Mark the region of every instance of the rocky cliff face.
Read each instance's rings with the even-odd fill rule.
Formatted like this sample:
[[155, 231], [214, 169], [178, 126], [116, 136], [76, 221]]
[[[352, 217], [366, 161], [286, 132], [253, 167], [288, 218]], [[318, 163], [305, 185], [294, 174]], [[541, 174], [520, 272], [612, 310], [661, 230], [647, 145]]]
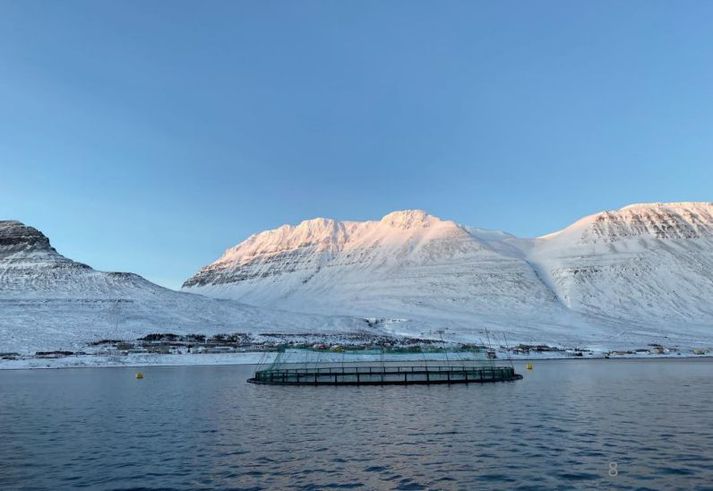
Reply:
[[57, 252], [50, 246], [49, 239], [36, 229], [25, 225], [18, 221], [12, 221], [0, 220], [0, 255], [5, 256], [22, 251], [31, 251], [36, 250]]
[[50, 244], [49, 239], [37, 229], [25, 225], [17, 221], [0, 221], [0, 296], [5, 297], [16, 295], [24, 296], [29, 292], [38, 293], [44, 290], [66, 290], [63, 286], [68, 287], [75, 275], [91, 275], [93, 271], [90, 267], [68, 259], [59, 254]]

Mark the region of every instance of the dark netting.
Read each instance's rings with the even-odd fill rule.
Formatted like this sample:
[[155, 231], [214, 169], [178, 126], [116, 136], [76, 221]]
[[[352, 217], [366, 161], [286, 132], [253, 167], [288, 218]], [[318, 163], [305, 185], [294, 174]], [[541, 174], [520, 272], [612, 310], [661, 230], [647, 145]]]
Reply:
[[491, 350], [479, 348], [413, 347], [402, 349], [375, 349], [349, 350], [338, 347], [329, 349], [284, 349], [279, 352], [272, 363], [264, 368], [258, 368], [250, 382], [266, 384], [295, 385], [360, 385], [478, 383], [515, 380], [522, 377], [515, 372], [511, 363], [498, 364]]

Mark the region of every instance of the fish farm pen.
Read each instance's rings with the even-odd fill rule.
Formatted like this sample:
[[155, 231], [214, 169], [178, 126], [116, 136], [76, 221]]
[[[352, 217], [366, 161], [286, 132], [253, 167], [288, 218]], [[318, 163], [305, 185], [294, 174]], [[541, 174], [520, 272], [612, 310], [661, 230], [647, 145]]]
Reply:
[[460, 350], [432, 349], [426, 352], [412, 352], [377, 350], [331, 351], [327, 352], [307, 349], [292, 349], [280, 351], [274, 361], [265, 368], [259, 368], [248, 382], [259, 384], [282, 385], [387, 385], [485, 383], [517, 380], [523, 378], [514, 369], [511, 363], [500, 365], [484, 350]]

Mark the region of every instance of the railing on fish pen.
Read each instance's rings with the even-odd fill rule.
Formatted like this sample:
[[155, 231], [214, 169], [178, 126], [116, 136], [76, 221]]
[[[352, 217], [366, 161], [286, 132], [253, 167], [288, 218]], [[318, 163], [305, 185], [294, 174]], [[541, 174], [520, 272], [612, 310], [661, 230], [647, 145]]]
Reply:
[[346, 350], [339, 346], [338, 351], [319, 349], [282, 349], [265, 369], [259, 366], [250, 382], [261, 384], [290, 385], [358, 385], [479, 383], [516, 380], [523, 377], [515, 373], [513, 366], [496, 366], [495, 357], [491, 356], [492, 350], [484, 347], [473, 347], [452, 349], [429, 347], [412, 347], [407, 350], [382, 348], [355, 350]]
[[261, 384], [290, 385], [375, 385], [398, 384], [402, 385], [415, 384], [483, 383], [490, 382], [519, 380], [522, 376], [515, 373], [513, 367], [437, 366], [414, 365], [412, 366], [340, 366], [304, 368], [269, 369], [257, 371], [250, 382]]

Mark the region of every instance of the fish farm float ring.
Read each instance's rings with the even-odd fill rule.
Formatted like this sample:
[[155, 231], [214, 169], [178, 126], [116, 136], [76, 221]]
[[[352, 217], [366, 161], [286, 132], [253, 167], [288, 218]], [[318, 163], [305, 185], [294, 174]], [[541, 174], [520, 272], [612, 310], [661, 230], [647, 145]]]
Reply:
[[301, 386], [334, 385], [415, 385], [507, 382], [522, 379], [522, 375], [516, 373], [511, 363], [507, 366], [497, 366], [484, 350], [470, 350], [452, 351], [431, 349], [425, 352], [409, 352], [374, 350], [362, 350], [330, 352], [306, 349], [279, 350], [276, 360], [265, 368], [258, 368], [248, 382], [256, 384]]

